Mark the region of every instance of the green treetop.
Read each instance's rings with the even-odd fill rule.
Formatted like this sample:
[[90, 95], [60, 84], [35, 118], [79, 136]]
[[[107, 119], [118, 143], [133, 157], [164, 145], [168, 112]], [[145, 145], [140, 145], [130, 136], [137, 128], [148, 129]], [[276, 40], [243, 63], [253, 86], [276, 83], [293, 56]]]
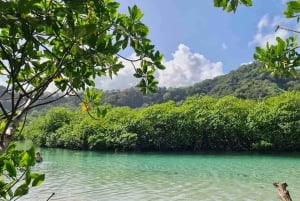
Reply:
[[[131, 62], [135, 71], [134, 76], [140, 79], [138, 86], [144, 93], [155, 90], [157, 83], [154, 77], [155, 69], [165, 69], [161, 62], [163, 56], [156, 50], [147, 37], [149, 30], [141, 21], [143, 14], [137, 6], [128, 9], [128, 15], [118, 13], [119, 3], [109, 0], [13, 0], [9, 1], [0, 0], [0, 66], [1, 78], [6, 80], [5, 90], [0, 96], [0, 137], [0, 153], [6, 147], [23, 116], [30, 110], [39, 105], [49, 103], [45, 100], [45, 92], [50, 85], [54, 85], [57, 90], [47, 94], [46, 98], [53, 97], [60, 98], [94, 86], [95, 77], [107, 76], [111, 77], [124, 67], [120, 58], [125, 59]], [[130, 60], [119, 53], [128, 48], [132, 49], [138, 59]], [[89, 92], [89, 99], [99, 97]]]
[[[258, 61], [262, 62], [265, 69], [271, 71], [274, 75], [285, 76], [285, 77], [292, 76], [296, 76], [297, 72], [296, 69], [300, 64], [300, 53], [296, 50], [300, 47], [297, 42], [297, 35], [285, 39], [278, 37], [276, 38], [277, 44], [273, 45], [267, 43], [266, 48], [258, 47], [257, 46], [256, 51], [254, 54], [254, 59]], [[220, 7], [229, 12], [235, 12], [239, 5], [252, 6], [252, 0], [214, 0], [214, 4], [216, 7]], [[296, 19], [299, 23], [300, 11], [300, 0], [293, 0], [286, 3], [286, 8], [283, 12], [287, 18]], [[278, 25], [274, 30], [282, 29], [299, 34], [300, 32], [296, 30], [289, 29]]]

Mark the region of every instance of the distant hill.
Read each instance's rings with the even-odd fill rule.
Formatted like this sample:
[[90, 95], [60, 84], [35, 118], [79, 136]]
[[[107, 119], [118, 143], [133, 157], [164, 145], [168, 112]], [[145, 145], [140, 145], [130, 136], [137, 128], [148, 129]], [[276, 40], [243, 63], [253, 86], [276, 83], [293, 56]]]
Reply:
[[205, 80], [188, 87], [172, 88], [158, 88], [158, 92], [154, 94], [150, 94], [143, 96], [137, 89], [133, 88], [121, 91], [109, 91], [104, 93], [103, 98], [103, 102], [109, 103], [113, 105], [122, 106], [139, 107], [146, 105], [165, 102], [169, 100], [173, 100], [177, 102], [183, 100], [187, 97], [197, 94], [202, 94], [217, 97], [222, 97], [228, 95], [232, 95], [244, 99], [254, 99], [256, 100], [276, 95], [289, 90], [300, 90], [300, 75], [296, 78], [282, 78], [274, 77], [268, 72], [263, 72], [259, 63], [255, 62], [254, 63], [240, 66], [237, 70], [232, 71], [228, 74]]
[[198, 83], [193, 86], [189, 87], [191, 91], [190, 94], [201, 93], [208, 95], [217, 97], [221, 97], [227, 95], [232, 95], [244, 99], [260, 99], [271, 96], [279, 94], [285, 91], [292, 90], [300, 90], [300, 75], [296, 78], [280, 78], [272, 76], [270, 72], [263, 72], [261, 67], [259, 63], [251, 63], [253, 64], [243, 65], [236, 70], [232, 71], [225, 75], [219, 76], [213, 79], [208, 80]]
[[[237, 70], [231, 71], [230, 73], [200, 82], [188, 87], [172, 88], [158, 88], [156, 93], [144, 95], [136, 88], [131, 88], [123, 90], [104, 91], [102, 98], [102, 103], [108, 103], [117, 106], [127, 106], [135, 108], [168, 101], [173, 99], [176, 103], [183, 100], [187, 97], [197, 94], [202, 94], [216, 97], [220, 97], [228, 95], [232, 95], [244, 99], [253, 99], [257, 100], [276, 95], [289, 90], [300, 90], [300, 75], [295, 78], [278, 78], [274, 77], [268, 72], [262, 72], [259, 63], [253, 62], [255, 63], [240, 66]], [[79, 106], [79, 100], [74, 97], [68, 97], [50, 106], [77, 107]], [[0, 86], [0, 94], [4, 88]]]

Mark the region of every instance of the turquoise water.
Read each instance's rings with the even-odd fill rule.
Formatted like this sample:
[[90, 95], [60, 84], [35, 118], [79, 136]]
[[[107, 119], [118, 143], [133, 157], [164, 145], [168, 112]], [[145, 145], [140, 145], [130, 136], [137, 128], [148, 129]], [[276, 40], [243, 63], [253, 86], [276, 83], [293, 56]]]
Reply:
[[45, 161], [35, 166], [34, 171], [46, 174], [46, 180], [41, 186], [31, 189], [30, 193], [20, 200], [40, 200], [45, 201], [54, 191], [55, 195], [49, 200], [92, 201], [120, 201], [181, 200], [226, 201], [279, 201], [277, 193], [272, 183], [276, 181], [286, 181], [293, 200], [300, 200], [300, 155], [251, 155], [229, 154], [157, 154], [153, 153], [141, 154], [83, 152], [54, 149], [41, 149]]

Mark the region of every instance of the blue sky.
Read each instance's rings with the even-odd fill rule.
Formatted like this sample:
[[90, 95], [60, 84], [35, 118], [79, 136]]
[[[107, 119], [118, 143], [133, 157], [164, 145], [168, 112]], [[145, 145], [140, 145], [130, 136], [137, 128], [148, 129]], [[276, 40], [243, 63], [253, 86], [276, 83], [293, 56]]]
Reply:
[[[213, 0], [163, 0], [159, 1], [143, 0], [118, 0], [121, 3], [119, 11], [126, 14], [128, 6], [136, 5], [141, 9], [144, 14], [143, 21], [150, 29], [150, 33], [149, 37], [156, 46], [164, 55], [164, 62], [167, 68], [166, 70], [157, 73], [157, 78], [160, 82], [160, 86], [173, 87], [178, 87], [191, 85], [197, 82], [220, 75], [226, 74], [244, 64], [253, 61], [253, 54], [256, 46], [264, 46], [268, 40], [271, 44], [275, 39], [276, 35], [283, 37], [287, 37], [289, 33], [285, 31], [279, 31], [275, 34], [275, 26], [280, 25], [290, 27], [294, 26], [283, 15], [286, 0], [253, 0], [253, 7], [248, 7], [240, 6], [236, 13], [228, 13], [219, 8], [213, 7]], [[137, 81], [131, 76], [133, 71], [129, 65], [128, 67], [119, 73], [119, 76], [110, 81], [103, 79], [97, 81], [98, 87], [106, 89], [133, 87]]]
[[284, 1], [276, 0], [256, 0], [253, 7], [249, 8], [241, 6], [235, 14], [224, 12], [222, 9], [213, 7], [213, 0], [163, 0], [159, 1], [141, 0], [121, 0], [121, 12], [127, 12], [127, 7], [136, 4], [143, 11], [144, 15], [143, 22], [150, 27], [150, 38], [159, 50], [163, 52], [167, 60], [172, 59], [172, 55], [177, 49], [180, 43], [189, 47], [192, 52], [202, 54], [213, 61], [217, 61], [221, 60], [224, 64], [225, 73], [234, 69], [242, 63], [252, 60], [252, 55], [255, 45], [249, 46], [248, 43], [252, 41], [257, 31], [257, 25], [263, 16], [267, 14], [271, 21], [274, 16], [279, 16], [283, 17], [282, 12], [285, 7]]
[[[198, 82], [216, 77], [216, 76], [226, 74], [242, 65], [253, 61], [253, 54], [256, 46], [264, 46], [267, 42], [274, 43], [276, 35], [284, 38], [288, 36], [288, 32], [282, 30], [275, 33], [275, 26], [280, 25], [299, 30], [300, 28], [294, 21], [285, 19], [283, 12], [287, 0], [253, 0], [253, 7], [248, 7], [240, 6], [236, 13], [228, 13], [219, 8], [213, 7], [213, 0], [118, 0], [120, 4], [119, 12], [124, 13], [128, 13], [128, 6], [136, 5], [141, 9], [144, 14], [142, 21], [149, 27], [150, 31], [149, 37], [158, 50], [164, 54], [164, 63], [166, 70], [157, 72], [156, 77], [159, 82], [159, 86], [168, 87], [175, 87], [190, 86]], [[106, 77], [96, 78], [96, 87], [104, 90], [111, 89], [122, 89], [131, 87], [136, 85], [138, 80], [132, 76], [134, 72], [132, 66], [124, 61], [126, 67], [119, 72], [112, 80]], [[131, 53], [123, 52], [125, 57], [134, 57]], [[5, 82], [1, 78], [0, 83]]]

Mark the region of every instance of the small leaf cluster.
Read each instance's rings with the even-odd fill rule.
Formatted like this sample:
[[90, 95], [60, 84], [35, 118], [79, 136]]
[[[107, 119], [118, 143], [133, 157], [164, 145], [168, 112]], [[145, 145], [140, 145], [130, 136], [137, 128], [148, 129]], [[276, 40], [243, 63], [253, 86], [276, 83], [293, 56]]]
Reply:
[[271, 72], [276, 75], [287, 77], [291, 76], [296, 77], [297, 73], [296, 69], [295, 68], [299, 66], [300, 62], [300, 55], [296, 50], [298, 47], [297, 41], [297, 37], [295, 35], [294, 37], [290, 37], [285, 40], [281, 39], [280, 37], [276, 37], [277, 44], [273, 45], [267, 44], [265, 48], [257, 47], [256, 48], [256, 53], [254, 54], [254, 58], [259, 61], [263, 63], [264, 67]]
[[[162, 70], [166, 68], [164, 66], [162, 63], [163, 55], [158, 51], [154, 51], [154, 45], [152, 45], [150, 40], [146, 37], [149, 31], [147, 27], [140, 21], [143, 15], [142, 11], [136, 6], [131, 7], [133, 8], [128, 7], [129, 14], [129, 18], [125, 18], [123, 15], [120, 19], [120, 24], [122, 28], [116, 30], [116, 39], [122, 38], [118, 31], [128, 30], [126, 31], [131, 34], [123, 37], [122, 43], [122, 50], [129, 44], [134, 51], [135, 55], [138, 59], [134, 60], [130, 59], [124, 59], [131, 62], [135, 70], [134, 77], [141, 79], [137, 86], [143, 93], [154, 92], [156, 91], [156, 87], [158, 83], [154, 76], [155, 70], [158, 69]], [[139, 62], [139, 67], [134, 64], [135, 60]]]
[[[285, 40], [279, 37], [276, 38], [277, 44], [273, 45], [267, 44], [265, 48], [257, 47], [254, 55], [254, 59], [263, 63], [267, 70], [271, 71], [275, 75], [283, 76], [286, 77], [293, 76], [295, 77], [297, 73], [295, 68], [299, 67], [299, 54], [297, 51], [298, 47], [296, 36], [290, 37]], [[252, 6], [252, 0], [214, 0], [214, 5], [217, 7], [221, 7], [225, 10], [229, 12], [233, 11], [235, 12], [239, 4], [242, 4], [248, 6]], [[287, 2], [286, 3], [286, 9], [283, 13], [285, 14], [286, 18], [296, 18], [299, 24], [300, 18], [300, 0], [292, 0]], [[281, 25], [277, 25], [276, 31], [279, 29], [281, 29], [299, 34], [299, 31], [283, 27]]]
[[252, 0], [214, 0], [214, 6], [217, 7], [222, 7], [222, 9], [227, 11], [228, 12], [236, 12], [238, 5], [241, 4], [247, 6], [252, 6]]
[[1, 200], [10, 200], [17, 199], [22, 196], [28, 193], [30, 188], [38, 186], [44, 182], [45, 176], [44, 174], [32, 173], [30, 168], [33, 167], [35, 163], [35, 151], [32, 145], [23, 149], [20, 144], [16, 143], [11, 143], [8, 147], [6, 151], [0, 155], [0, 171], [1, 175], [0, 180], [0, 194]]
[[[81, 100], [82, 110], [84, 112], [88, 112], [88, 113], [92, 118], [99, 117], [97, 118], [104, 117], [107, 112], [107, 109], [104, 109], [100, 107], [100, 100], [102, 95], [102, 91], [98, 90], [98, 91], [94, 88], [87, 88], [84, 92], [82, 102]], [[96, 114], [95, 115], [89, 112], [92, 110], [96, 110]]]
[[295, 18], [296, 16], [298, 23], [299, 21], [299, 14], [297, 13], [300, 13], [300, 2], [298, 1], [290, 1], [286, 3], [287, 8], [284, 12], [285, 16], [288, 18]]

